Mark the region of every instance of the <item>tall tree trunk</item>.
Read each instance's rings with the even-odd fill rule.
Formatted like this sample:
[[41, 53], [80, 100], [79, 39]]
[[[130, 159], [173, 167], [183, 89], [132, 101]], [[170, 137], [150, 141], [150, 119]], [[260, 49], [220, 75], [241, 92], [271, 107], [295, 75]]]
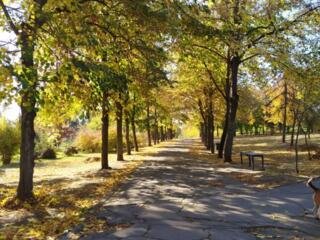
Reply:
[[108, 102], [108, 97], [106, 92], [103, 93], [102, 112], [102, 144], [101, 163], [102, 169], [108, 169], [110, 168], [108, 158], [108, 143], [109, 123], [109, 115]]
[[168, 140], [168, 133], [167, 126], [165, 126], [165, 140]]
[[130, 121], [128, 112], [126, 112], [125, 124], [126, 134], [126, 145], [127, 155], [131, 155], [131, 151], [130, 136]]
[[207, 149], [208, 143], [207, 145], [208, 141], [208, 128], [207, 119], [205, 116], [204, 125], [204, 145]]
[[287, 123], [286, 125], [287, 121], [287, 100], [288, 102], [287, 95], [287, 84], [285, 81], [284, 88], [284, 104], [283, 121], [282, 138], [282, 142], [285, 143], [286, 141], [286, 137]]
[[305, 143], [307, 148], [308, 154], [308, 160], [311, 161], [312, 160], [310, 147], [309, 144], [307, 135], [308, 133], [304, 131], [303, 130], [305, 138]]
[[210, 88], [208, 98], [208, 118], [209, 136], [209, 148], [212, 154], [213, 152], [214, 154], [214, 126], [213, 111], [213, 107], [212, 100], [213, 92]]
[[200, 135], [202, 143], [204, 143], [205, 139], [204, 141], [204, 123], [202, 122], [200, 122]]
[[137, 138], [136, 132], [135, 119], [135, 113], [132, 113], [131, 120], [131, 125], [133, 137], [134, 148], [137, 153], [139, 150], [139, 148]]
[[134, 148], [137, 153], [139, 150], [138, 142], [136, 132], [135, 120], [136, 110], [136, 105], [135, 107], [136, 101], [136, 96], [137, 95], [133, 94], [133, 106], [131, 114], [131, 119], [130, 117], [132, 131], [133, 139]]
[[35, 163], [34, 161], [35, 155], [34, 151], [35, 145], [35, 137], [34, 122], [36, 115], [36, 94], [37, 96], [36, 87], [38, 76], [34, 64], [34, 44], [32, 38], [30, 40], [29, 31], [26, 26], [22, 29], [21, 36], [21, 57], [22, 67], [24, 74], [19, 77], [23, 78], [21, 98], [21, 133], [20, 156], [20, 171], [19, 182], [17, 190], [17, 197], [23, 201], [34, 197], [33, 192], [33, 176]]
[[159, 143], [159, 136], [158, 123], [158, 119], [157, 110], [155, 106], [154, 113], [154, 143], [155, 145]]
[[298, 154], [298, 141], [300, 130], [300, 123], [298, 123], [298, 127], [296, 135], [295, 144], [295, 165], [296, 173], [299, 173], [298, 158], [299, 157]]
[[312, 128], [312, 124], [310, 123], [308, 123], [307, 128], [307, 133], [308, 139], [311, 139], [311, 136], [310, 136]]
[[206, 138], [207, 136], [206, 143], [206, 149], [209, 150], [210, 150], [211, 144], [211, 139], [212, 141], [211, 134], [211, 125], [210, 120], [209, 109], [207, 109], [206, 112]]
[[296, 114], [294, 111], [293, 122], [293, 124], [291, 134], [291, 139], [290, 146], [292, 147], [294, 143], [294, 139], [295, 129], [297, 119]]
[[232, 94], [231, 105], [230, 110], [229, 127], [227, 134], [224, 151], [224, 161], [227, 162], [231, 162], [232, 160], [232, 156], [233, 142], [234, 136], [236, 129], [236, 117], [238, 106], [239, 97], [238, 94], [237, 90], [238, 84], [238, 72], [241, 61], [240, 57], [236, 56], [234, 56], [231, 60], [231, 68], [232, 90]]
[[34, 61], [34, 54], [38, 31], [46, 21], [42, 16], [43, 14], [42, 8], [46, 5], [48, 0], [43, 0], [41, 1], [33, 1], [32, 6], [33, 6], [29, 13], [30, 13], [31, 18], [27, 18], [19, 24], [12, 21], [11, 10], [10, 12], [2, 0], [0, 3], [0, 7], [8, 25], [16, 36], [18, 40], [17, 44], [20, 48], [22, 73], [17, 76], [17, 80], [21, 85], [20, 97], [21, 101], [21, 132], [20, 155], [20, 171], [19, 182], [17, 190], [17, 198], [23, 201], [34, 197], [33, 192], [33, 181], [34, 159], [35, 137], [34, 122], [36, 115], [36, 107], [38, 92], [37, 93], [38, 73]]
[[[23, 101], [21, 108], [21, 134], [20, 157], [20, 170], [19, 183], [17, 191], [17, 197], [21, 200], [26, 200], [34, 197], [33, 192], [33, 178], [34, 168], [35, 162], [34, 164], [35, 153], [34, 155], [35, 141], [34, 120], [36, 116], [35, 110], [29, 110], [29, 106], [23, 106], [29, 102], [28, 96], [27, 92], [23, 97]], [[31, 108], [34, 109], [35, 106], [34, 101]]]
[[123, 155], [123, 135], [122, 131], [123, 113], [123, 108], [120, 102], [118, 100], [116, 103], [116, 113], [117, 121], [116, 119], [117, 127], [117, 159], [118, 161], [122, 161], [124, 160]]
[[226, 109], [224, 123], [222, 134], [220, 140], [220, 142], [218, 152], [218, 158], [223, 158], [223, 154], [226, 140], [227, 134], [229, 127], [230, 108], [230, 66], [231, 68], [230, 54], [228, 50], [227, 72], [226, 76], [225, 93], [225, 99]]
[[149, 102], [147, 102], [147, 120], [146, 118], [147, 122], [146, 126], [147, 128], [148, 142], [148, 146], [152, 146], [151, 135], [150, 119], [150, 109]]
[[[160, 126], [160, 139], [163, 142], [164, 141], [164, 128], [163, 125]], [[161, 123], [162, 124], [162, 123]]]

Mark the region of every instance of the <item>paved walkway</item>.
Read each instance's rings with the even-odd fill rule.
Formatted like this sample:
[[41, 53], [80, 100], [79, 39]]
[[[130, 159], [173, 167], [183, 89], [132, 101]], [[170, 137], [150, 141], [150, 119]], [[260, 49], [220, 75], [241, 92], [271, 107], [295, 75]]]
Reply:
[[107, 220], [109, 224], [118, 224], [128, 226], [111, 233], [101, 233], [85, 237], [86, 240], [110, 239], [145, 240], [203, 240], [207, 239], [222, 240], [242, 239], [249, 240], [265, 237], [265, 239], [316, 239], [320, 239], [320, 222], [316, 221], [310, 214], [312, 206], [311, 191], [301, 183], [264, 191], [258, 191], [246, 185], [228, 177], [221, 173], [211, 164], [194, 155], [190, 150], [189, 146], [199, 144], [196, 140], [180, 140], [167, 147], [163, 147], [159, 153], [153, 156], [140, 167], [120, 189], [102, 203], [101, 210], [98, 217]]

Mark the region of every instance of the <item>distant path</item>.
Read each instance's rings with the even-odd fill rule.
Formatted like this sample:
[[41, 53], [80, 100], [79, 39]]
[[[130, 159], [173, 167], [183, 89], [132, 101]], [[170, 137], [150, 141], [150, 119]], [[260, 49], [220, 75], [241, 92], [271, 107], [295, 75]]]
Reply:
[[305, 210], [309, 212], [312, 207], [311, 192], [301, 183], [264, 191], [258, 191], [246, 185], [217, 172], [215, 166], [201, 159], [201, 154], [196, 155], [190, 151], [190, 146], [200, 148], [199, 140], [177, 140], [172, 145], [161, 148], [160, 152], [149, 158], [130, 178], [122, 187], [110, 197], [106, 199], [98, 217], [106, 219], [109, 224], [118, 224], [122, 226], [127, 226], [110, 233], [101, 233], [89, 236], [83, 239], [91, 240], [95, 239], [158, 240], [208, 240], [257, 239], [253, 232], [270, 237], [265, 239], [274, 239], [275, 235], [282, 239], [291, 239], [295, 236], [302, 239], [319, 239], [320, 233], [320, 222], [313, 219], [310, 214], [305, 215]]

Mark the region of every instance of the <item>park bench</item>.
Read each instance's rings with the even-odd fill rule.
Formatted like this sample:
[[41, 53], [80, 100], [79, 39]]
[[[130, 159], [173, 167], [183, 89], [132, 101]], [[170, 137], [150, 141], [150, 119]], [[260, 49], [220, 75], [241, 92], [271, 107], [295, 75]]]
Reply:
[[243, 163], [243, 156], [247, 156], [249, 161], [249, 167], [252, 167], [252, 170], [254, 170], [255, 164], [254, 160], [256, 159], [254, 158], [261, 158], [261, 162], [262, 170], [264, 170], [264, 155], [261, 153], [256, 153], [251, 151], [247, 152], [242, 152], [244, 151], [240, 152], [241, 166]]

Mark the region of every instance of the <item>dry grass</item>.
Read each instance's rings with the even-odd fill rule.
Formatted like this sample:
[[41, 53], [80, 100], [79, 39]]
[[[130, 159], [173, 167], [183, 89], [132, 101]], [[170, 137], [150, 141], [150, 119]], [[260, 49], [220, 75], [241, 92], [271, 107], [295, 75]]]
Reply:
[[14, 197], [17, 183], [18, 169], [15, 163], [3, 169], [2, 177], [5, 181], [1, 182], [0, 195], [0, 239], [54, 239], [62, 234], [64, 230], [69, 229], [75, 226], [82, 226], [79, 235], [85, 235], [89, 233], [109, 230], [120, 226], [109, 225], [105, 220], [101, 220], [96, 217], [97, 205], [103, 197], [127, 179], [127, 178], [143, 161], [147, 157], [148, 153], [154, 153], [158, 151], [157, 147], [144, 148], [140, 153], [135, 153], [130, 156], [125, 156], [126, 162], [117, 162], [114, 154], [110, 154], [110, 164], [114, 170], [100, 170], [100, 162], [85, 162], [86, 157], [95, 157], [99, 154], [81, 154], [76, 156], [63, 158], [56, 160], [41, 161], [37, 165], [35, 171], [35, 192], [36, 200], [30, 202], [20, 203]]
[[[304, 139], [301, 138], [299, 142], [299, 169], [300, 173], [297, 176], [295, 169], [295, 151], [293, 147], [290, 147], [290, 143], [281, 143], [281, 136], [260, 136], [254, 137], [237, 138], [235, 142], [234, 149], [234, 160], [236, 163], [240, 163], [240, 159], [239, 154], [240, 151], [251, 151], [260, 152], [265, 154], [266, 173], [273, 175], [287, 175], [297, 177], [313, 176], [319, 173], [320, 167], [320, 160], [308, 160], [308, 155], [307, 150], [304, 144]], [[320, 134], [316, 134], [311, 136], [310, 143], [312, 143], [313, 149], [312, 151], [314, 155], [314, 145], [320, 143]], [[260, 163], [258, 159], [256, 166], [259, 166]], [[287, 136], [288, 142], [289, 140], [289, 136]]]
[[[195, 155], [211, 162], [220, 173], [224, 174], [260, 189], [272, 188], [282, 185], [304, 180], [308, 177], [315, 176], [320, 173], [320, 160], [308, 160], [308, 155], [303, 138], [300, 139], [299, 144], [299, 174], [296, 173], [295, 166], [295, 153], [294, 148], [290, 147], [290, 143], [282, 143], [281, 136], [246, 136], [244, 137], [237, 137], [235, 140], [233, 152], [233, 162], [230, 164], [223, 163], [223, 160], [217, 158], [217, 154], [213, 155], [203, 150], [203, 148], [200, 144], [193, 149]], [[265, 171], [260, 171], [261, 162], [259, 158], [255, 162], [256, 171], [252, 171], [248, 166], [248, 159], [244, 156], [244, 164], [240, 166], [240, 151], [252, 151], [262, 153], [265, 155]], [[311, 145], [312, 154], [314, 154], [320, 141], [320, 134], [314, 134], [309, 141]], [[289, 136], [286, 137], [289, 141]]]

